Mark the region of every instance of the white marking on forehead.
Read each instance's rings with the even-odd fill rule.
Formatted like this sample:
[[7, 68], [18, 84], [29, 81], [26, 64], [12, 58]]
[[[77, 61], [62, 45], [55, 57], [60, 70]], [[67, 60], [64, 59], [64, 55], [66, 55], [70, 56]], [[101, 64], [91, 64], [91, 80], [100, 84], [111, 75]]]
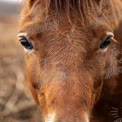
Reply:
[[45, 117], [45, 122], [54, 122], [55, 117], [55, 113], [52, 113], [48, 114], [46, 118]]

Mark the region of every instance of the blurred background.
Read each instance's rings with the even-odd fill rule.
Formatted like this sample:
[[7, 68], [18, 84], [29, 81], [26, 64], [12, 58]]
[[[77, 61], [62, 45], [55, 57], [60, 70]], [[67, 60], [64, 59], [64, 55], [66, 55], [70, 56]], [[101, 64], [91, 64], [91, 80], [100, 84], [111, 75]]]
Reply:
[[33, 100], [31, 96], [30, 91], [28, 87], [27, 81], [25, 77], [24, 58], [24, 53], [23, 49], [17, 41], [17, 35], [18, 23], [20, 15], [20, 11], [22, 7], [22, 4], [21, 0], [0, 0], [0, 122], [41, 122], [39, 118], [40, 114], [39, 108], [37, 106]]

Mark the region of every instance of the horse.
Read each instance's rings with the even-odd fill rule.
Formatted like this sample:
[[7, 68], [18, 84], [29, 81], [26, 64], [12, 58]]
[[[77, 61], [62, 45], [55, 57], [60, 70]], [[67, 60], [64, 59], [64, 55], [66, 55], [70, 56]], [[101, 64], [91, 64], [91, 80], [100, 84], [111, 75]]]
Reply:
[[108, 122], [117, 121], [117, 119], [121, 119], [122, 95], [122, 49], [121, 51], [122, 44], [121, 35], [120, 30], [121, 30], [120, 26], [122, 11], [122, 0], [26, 0], [25, 6], [22, 11], [18, 32], [18, 39], [21, 44], [24, 48], [25, 54], [25, 62], [27, 74], [28, 82], [32, 95], [35, 101], [40, 108], [41, 113], [40, 118], [43, 122], [102, 122], [106, 121]]

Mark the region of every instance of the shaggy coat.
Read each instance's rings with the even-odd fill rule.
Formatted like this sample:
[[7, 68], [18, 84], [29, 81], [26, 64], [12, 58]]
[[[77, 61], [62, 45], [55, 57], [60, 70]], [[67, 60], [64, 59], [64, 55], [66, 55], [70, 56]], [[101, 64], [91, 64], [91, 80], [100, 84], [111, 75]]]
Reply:
[[[24, 33], [26, 37], [33, 45], [33, 51], [25, 53], [27, 76], [29, 81], [29, 85], [33, 96], [36, 102], [40, 107], [41, 112], [42, 116], [42, 121], [47, 122], [112, 122], [122, 117], [119, 111], [116, 117], [112, 110], [120, 110], [122, 106], [122, 39], [121, 35], [122, 29], [120, 29], [120, 22], [122, 14], [122, 4], [121, 0], [26, 0], [26, 4], [22, 12], [22, 15], [20, 19], [19, 33]], [[105, 49], [100, 49], [100, 45], [103, 40], [105, 40], [109, 33], [114, 33], [115, 37], [105, 51]]]

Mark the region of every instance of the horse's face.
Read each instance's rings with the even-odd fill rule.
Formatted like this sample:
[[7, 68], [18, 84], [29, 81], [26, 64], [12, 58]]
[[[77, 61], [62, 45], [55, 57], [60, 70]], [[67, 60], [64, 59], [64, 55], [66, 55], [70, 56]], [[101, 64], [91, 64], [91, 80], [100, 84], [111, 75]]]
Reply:
[[[25, 50], [26, 63], [27, 75], [30, 82], [30, 87], [36, 102], [40, 105], [43, 116], [46, 121], [55, 122], [59, 121], [70, 122], [80, 121], [85, 122], [89, 121], [91, 111], [95, 103], [96, 103], [100, 96], [103, 82], [105, 68], [108, 62], [107, 57], [107, 53], [110, 47], [110, 43], [113, 39], [113, 35], [109, 27], [105, 25], [99, 25], [96, 27], [92, 27], [95, 25], [89, 25], [84, 27], [80, 27], [80, 25], [73, 27], [66, 21], [64, 21], [63, 26], [59, 25], [57, 30], [57, 26], [53, 27], [55, 28], [40, 30], [46, 24], [42, 23], [38, 25], [39, 30], [35, 34], [35, 29], [33, 33], [32, 27], [34, 27], [34, 23], [30, 20], [30, 23], [25, 21], [22, 27], [19, 32], [19, 39]], [[30, 34], [30, 30], [32, 31]]]
[[103, 77], [104, 79], [104, 69], [107, 63], [106, 58], [106, 54], [109, 44], [112, 39], [113, 35], [107, 30], [102, 29], [101, 31], [93, 31], [89, 29], [87, 33], [81, 30], [74, 30], [66, 31], [59, 32], [52, 30], [35, 35], [20, 35], [20, 40], [25, 49], [26, 63], [27, 71], [29, 80], [31, 85], [30, 84], [34, 96], [40, 105], [43, 113], [44, 111], [45, 117], [54, 117], [62, 119], [68, 119], [65, 117], [71, 117], [72, 121], [76, 118], [79, 120], [82, 118], [85, 122], [89, 115], [93, 106], [98, 99], [101, 92]]

